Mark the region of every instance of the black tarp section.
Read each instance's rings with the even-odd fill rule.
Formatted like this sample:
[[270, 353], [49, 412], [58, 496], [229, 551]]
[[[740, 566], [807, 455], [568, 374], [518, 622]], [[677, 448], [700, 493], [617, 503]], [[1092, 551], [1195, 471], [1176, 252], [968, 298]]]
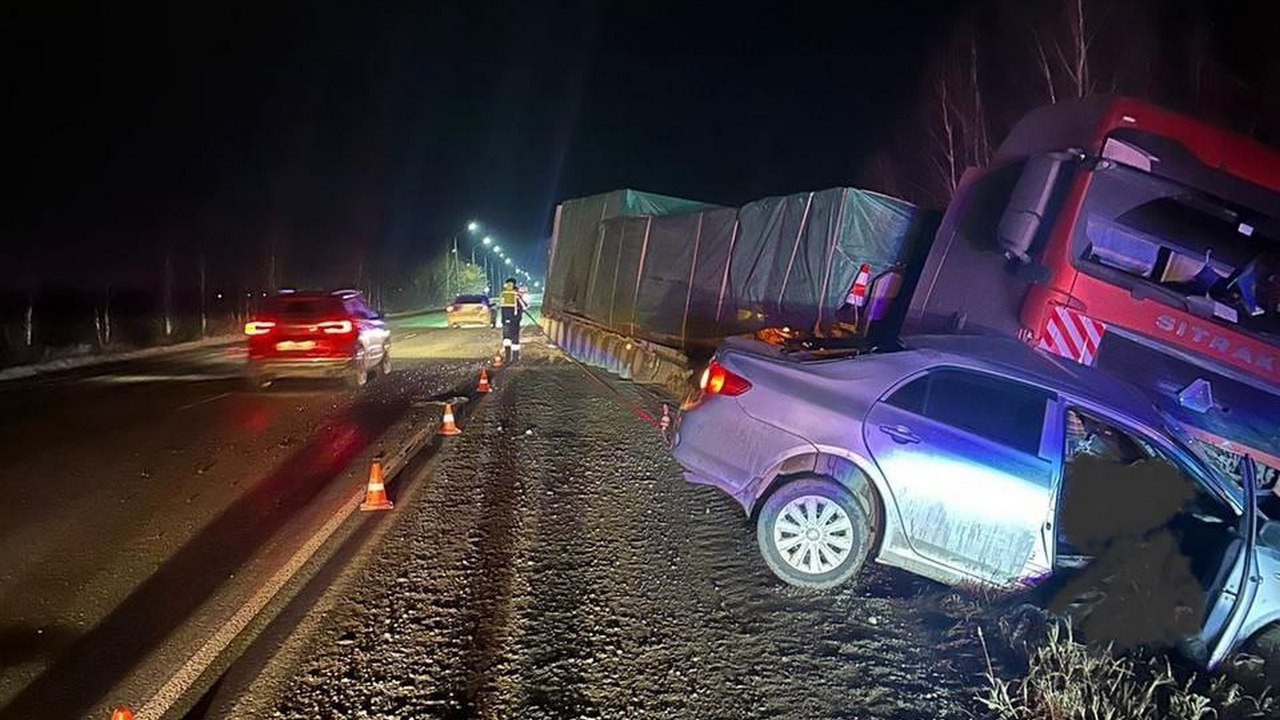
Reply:
[[906, 202], [858, 189], [835, 188], [816, 192], [761, 199], [737, 209], [700, 206], [689, 201], [671, 213], [672, 204], [650, 203], [653, 213], [645, 214], [640, 199], [656, 197], [625, 190], [567, 202], [561, 206], [545, 302], [549, 310], [576, 314], [621, 333], [682, 347], [768, 326], [789, 326], [808, 329], [832, 319], [862, 263], [871, 264], [873, 274], [902, 269], [915, 244], [927, 241], [919, 213]]

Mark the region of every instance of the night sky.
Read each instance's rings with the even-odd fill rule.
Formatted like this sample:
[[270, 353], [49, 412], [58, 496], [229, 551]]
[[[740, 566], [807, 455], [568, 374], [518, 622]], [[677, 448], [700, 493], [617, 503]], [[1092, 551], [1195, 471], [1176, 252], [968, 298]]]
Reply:
[[468, 219], [477, 218], [524, 263], [537, 269], [557, 200], [625, 186], [722, 203], [855, 182], [869, 154], [922, 103], [922, 77], [936, 47], [974, 2], [896, 0], [811, 6], [689, 3], [256, 3], [186, 4], [15, 5], [4, 9], [5, 164], [11, 185], [0, 226], [7, 262], [5, 287], [41, 283], [149, 282], [166, 252], [188, 260], [203, 251], [214, 283], [263, 281], [268, 246], [279, 248], [282, 277], [291, 283], [348, 283], [362, 262], [375, 273], [417, 266], [439, 252]]

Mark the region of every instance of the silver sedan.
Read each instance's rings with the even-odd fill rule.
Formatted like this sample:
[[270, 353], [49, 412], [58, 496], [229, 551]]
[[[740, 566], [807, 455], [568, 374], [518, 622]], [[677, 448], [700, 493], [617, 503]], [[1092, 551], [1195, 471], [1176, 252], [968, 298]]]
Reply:
[[[813, 588], [834, 587], [856, 575], [868, 557], [947, 584], [970, 582], [1002, 587], [1034, 586], [1061, 569], [1088, 566], [1097, 546], [1079, 517], [1105, 530], [1109, 517], [1131, 522], [1143, 507], [1168, 504], [1170, 513], [1159, 522], [1173, 547], [1188, 555], [1187, 572], [1205, 618], [1192, 642], [1199, 663], [1212, 667], [1250, 636], [1280, 639], [1280, 526], [1259, 517], [1249, 461], [1246, 488], [1217, 471], [1194, 450], [1184, 434], [1139, 391], [1092, 368], [1064, 362], [1010, 339], [947, 336], [908, 338], [900, 351], [833, 359], [804, 360], [777, 347], [745, 339], [730, 339], [720, 348], [702, 376], [700, 397], [681, 412], [671, 444], [689, 482], [714, 486], [732, 496], [754, 521], [757, 546], [770, 569], [786, 583]], [[1156, 494], [1136, 497], [1126, 483], [1099, 483], [1097, 468], [1158, 468], [1166, 479]]]

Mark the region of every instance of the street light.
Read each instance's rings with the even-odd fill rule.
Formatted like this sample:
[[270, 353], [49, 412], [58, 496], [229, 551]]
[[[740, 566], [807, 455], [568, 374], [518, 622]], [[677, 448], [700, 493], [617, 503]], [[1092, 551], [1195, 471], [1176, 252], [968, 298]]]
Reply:
[[497, 245], [493, 245], [493, 251], [501, 256], [501, 246]]
[[467, 227], [468, 231], [473, 232], [471, 233], [477, 232], [480, 226], [478, 222], [473, 220], [468, 223]]
[[483, 244], [487, 246], [491, 244], [492, 240], [493, 239], [489, 236], [485, 236], [482, 240]]
[[511, 258], [505, 258], [505, 264], [509, 266], [513, 263], [512, 262]]

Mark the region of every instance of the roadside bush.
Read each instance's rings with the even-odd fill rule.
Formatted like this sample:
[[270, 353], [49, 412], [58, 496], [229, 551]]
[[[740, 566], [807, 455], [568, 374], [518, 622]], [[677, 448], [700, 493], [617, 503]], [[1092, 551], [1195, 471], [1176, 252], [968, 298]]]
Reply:
[[1109, 648], [1091, 647], [1076, 641], [1068, 624], [1050, 623], [1042, 640], [1028, 648], [1025, 676], [1008, 680], [998, 677], [981, 627], [977, 630], [987, 664], [985, 693], [976, 698], [989, 712], [989, 717], [1008, 720], [1232, 720], [1239, 718], [1272, 718], [1280, 715], [1280, 706], [1266, 689], [1252, 696], [1225, 673], [1209, 678], [1179, 671], [1166, 657], [1116, 657]]

